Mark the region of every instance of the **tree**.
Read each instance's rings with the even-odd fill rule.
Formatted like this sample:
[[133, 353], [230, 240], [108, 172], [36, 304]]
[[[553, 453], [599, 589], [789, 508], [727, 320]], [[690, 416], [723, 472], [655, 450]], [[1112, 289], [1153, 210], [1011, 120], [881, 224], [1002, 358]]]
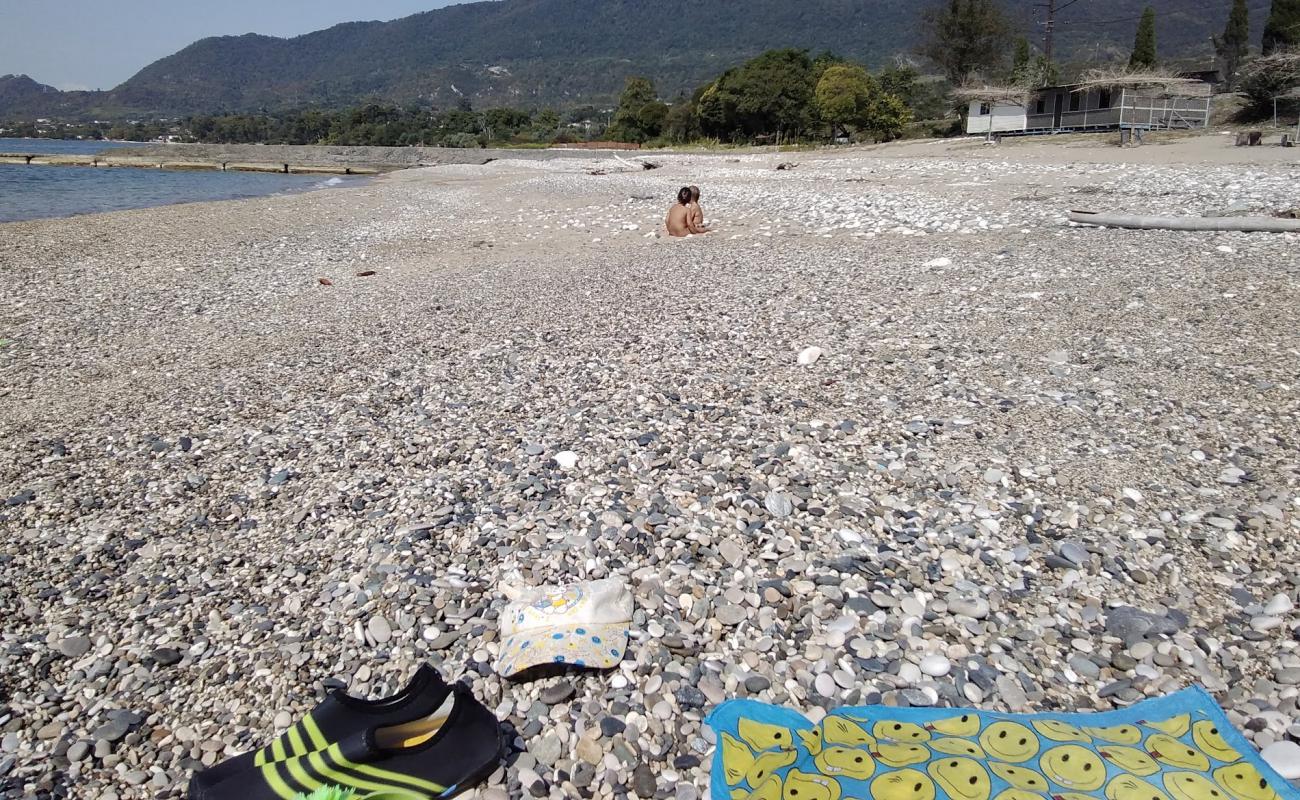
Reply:
[[1300, 0], [1272, 0], [1270, 12], [1264, 31], [1262, 43], [1262, 51], [1265, 56], [1300, 45]]
[[613, 140], [642, 143], [661, 135], [668, 110], [667, 106], [659, 101], [654, 85], [649, 79], [642, 77], [632, 77], [627, 80], [608, 134]]
[[847, 131], [850, 126], [860, 133], [868, 133], [877, 141], [894, 139], [901, 135], [903, 129], [912, 119], [912, 112], [901, 98], [883, 91], [878, 81], [858, 65], [840, 64], [828, 68], [817, 85], [815, 92], [815, 106], [822, 120], [831, 124], [833, 136], [836, 128]]
[[844, 129], [850, 126], [863, 127], [868, 123], [874, 96], [880, 92], [873, 78], [861, 66], [846, 64], [837, 64], [826, 69], [815, 89], [816, 109], [822, 120], [830, 124], [833, 137], [837, 128]]
[[1157, 66], [1157, 55], [1155, 23], [1156, 19], [1154, 9], [1148, 5], [1144, 11], [1137, 29], [1134, 47], [1129, 64], [1130, 68], [1137, 69], [1151, 69]]
[[876, 141], [891, 141], [900, 137], [906, 127], [914, 118], [913, 112], [901, 98], [886, 92], [879, 92], [871, 106], [871, 112], [864, 130], [871, 134]]
[[1030, 43], [1026, 37], [1022, 36], [1017, 38], [1012, 67], [1012, 75], [1013, 77], [1027, 71], [1030, 67], [1032, 56]]
[[700, 122], [705, 134], [734, 140], [776, 133], [783, 138], [796, 138], [811, 126], [814, 109], [814, 93], [815, 87], [813, 62], [804, 50], [769, 50], [738, 68], [727, 71], [701, 94], [698, 105]]
[[1245, 0], [1234, 0], [1223, 36], [1214, 38], [1214, 44], [1217, 54], [1223, 63], [1225, 79], [1229, 89], [1235, 88], [1239, 68], [1249, 53], [1249, 11]]
[[940, 66], [949, 80], [956, 84], [964, 83], [976, 73], [983, 71], [997, 71], [1005, 65], [1008, 42], [1012, 28], [1011, 22], [995, 0], [947, 0], [924, 12], [922, 23], [923, 37], [920, 52]]

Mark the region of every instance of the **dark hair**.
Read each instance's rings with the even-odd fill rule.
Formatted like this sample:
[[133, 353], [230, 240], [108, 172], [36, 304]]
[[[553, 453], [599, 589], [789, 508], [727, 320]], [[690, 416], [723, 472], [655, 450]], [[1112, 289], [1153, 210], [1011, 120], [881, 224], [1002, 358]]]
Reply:
[[689, 204], [693, 199], [693, 195], [689, 187], [682, 187], [678, 193], [677, 198], [678, 202], [683, 205]]

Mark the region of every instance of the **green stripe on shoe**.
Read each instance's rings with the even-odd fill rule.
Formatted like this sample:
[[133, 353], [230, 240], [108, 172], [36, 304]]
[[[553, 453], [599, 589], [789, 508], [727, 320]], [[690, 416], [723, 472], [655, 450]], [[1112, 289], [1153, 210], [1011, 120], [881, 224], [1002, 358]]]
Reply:
[[336, 745], [325, 752], [342, 768], [374, 778], [399, 784], [396, 788], [414, 789], [433, 795], [439, 795], [446, 791], [446, 787], [436, 783], [400, 773], [384, 770], [368, 765], [361, 765], [355, 764], [343, 757]]
[[302, 720], [302, 727], [311, 743], [311, 750], [322, 750], [328, 747], [329, 743], [313, 718], [309, 715]]
[[284, 800], [294, 800], [298, 792], [289, 786], [280, 774], [276, 763], [270, 763], [261, 767], [261, 773], [268, 786], [276, 795]]
[[329, 780], [346, 787], [376, 792], [403, 790], [403, 787], [368, 780], [345, 773], [326, 762], [324, 755], [341, 757], [338, 751], [338, 744], [333, 744], [328, 750], [313, 752], [307, 756], [308, 762], [314, 772]]
[[291, 758], [304, 755], [311, 750], [305, 743], [301, 733], [299, 724], [296, 724], [287, 731], [288, 743]]

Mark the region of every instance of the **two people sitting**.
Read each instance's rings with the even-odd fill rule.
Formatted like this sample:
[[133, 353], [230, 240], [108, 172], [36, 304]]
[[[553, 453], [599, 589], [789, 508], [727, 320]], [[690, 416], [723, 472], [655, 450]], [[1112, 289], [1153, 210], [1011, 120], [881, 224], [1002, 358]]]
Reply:
[[701, 194], [698, 186], [683, 187], [678, 193], [677, 201], [668, 212], [666, 224], [669, 235], [675, 237], [706, 234], [712, 231], [704, 224], [704, 213], [699, 201]]

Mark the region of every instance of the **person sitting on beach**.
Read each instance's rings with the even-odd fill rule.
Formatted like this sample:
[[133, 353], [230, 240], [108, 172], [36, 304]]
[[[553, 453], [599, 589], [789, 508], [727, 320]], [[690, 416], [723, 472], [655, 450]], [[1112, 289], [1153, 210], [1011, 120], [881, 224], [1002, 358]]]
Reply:
[[690, 207], [693, 200], [693, 195], [689, 187], [682, 187], [677, 196], [677, 201], [669, 210], [666, 222], [667, 229], [670, 236], [677, 237], [684, 237], [694, 234], [700, 234], [708, 232], [693, 225], [692, 213]]
[[708, 232], [711, 230], [706, 226], [704, 212], [700, 203], [701, 191], [698, 186], [693, 185], [689, 187], [692, 194], [692, 201], [688, 208], [690, 212], [692, 227], [698, 232]]

